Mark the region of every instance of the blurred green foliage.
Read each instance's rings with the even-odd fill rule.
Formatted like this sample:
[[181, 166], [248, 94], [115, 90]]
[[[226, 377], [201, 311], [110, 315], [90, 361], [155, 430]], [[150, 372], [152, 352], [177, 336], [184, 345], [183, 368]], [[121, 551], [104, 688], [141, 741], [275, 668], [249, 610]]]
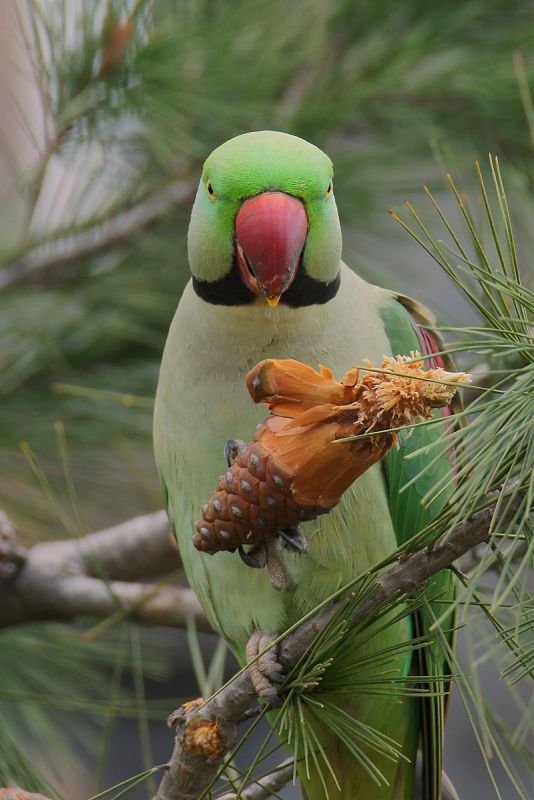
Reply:
[[[459, 176], [474, 157], [484, 158], [488, 150], [504, 157], [509, 198], [520, 228], [529, 224], [531, 187], [528, 105], [521, 98], [521, 87], [532, 73], [531, 6], [519, 0], [464, 0], [438, 4], [432, 0], [331, 0], [113, 0], [38, 2], [21, 2], [21, 24], [44, 101], [47, 133], [38, 162], [20, 181], [26, 212], [17, 246], [8, 251], [0, 222], [0, 276], [35, 258], [49, 263], [28, 281], [14, 281], [0, 295], [0, 506], [11, 516], [23, 541], [68, 535], [43, 490], [43, 477], [33, 472], [19, 444], [26, 440], [74, 529], [78, 526], [65, 474], [72, 475], [83, 527], [91, 530], [160, 507], [160, 495], [152, 459], [150, 406], [167, 329], [188, 276], [186, 239], [189, 210], [203, 159], [222, 141], [247, 130], [277, 128], [305, 137], [328, 152], [335, 164], [335, 189], [345, 237], [345, 259], [366, 278], [418, 296], [455, 323], [468, 311], [465, 303], [412, 247], [385, 212], [429, 183], [441, 198], [442, 174], [450, 168]], [[117, 235], [107, 247], [97, 246], [99, 235], [118, 226], [121, 212], [147, 208], [171, 184], [183, 185], [183, 201], [170, 203], [125, 237]], [[94, 239], [94, 248], [54, 262], [81, 234]], [[62, 459], [56, 420], [64, 423], [70, 459]]]

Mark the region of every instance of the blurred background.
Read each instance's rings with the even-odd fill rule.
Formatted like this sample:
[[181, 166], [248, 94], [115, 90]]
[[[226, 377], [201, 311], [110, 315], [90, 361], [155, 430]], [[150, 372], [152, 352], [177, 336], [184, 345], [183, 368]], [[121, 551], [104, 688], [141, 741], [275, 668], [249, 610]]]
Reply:
[[[327, 151], [335, 164], [335, 191], [343, 228], [345, 261], [368, 280], [414, 296], [434, 310], [443, 324], [473, 324], [476, 318], [463, 296], [385, 212], [408, 199], [425, 208], [424, 183], [448, 207], [445, 173], [452, 172], [460, 189], [469, 191], [474, 181], [473, 158], [485, 162], [489, 151], [500, 157], [520, 249], [525, 259], [531, 258], [532, 185], [528, 82], [532, 73], [532, 9], [528, 1], [486, 0], [439, 3], [430, 0], [96, 0], [2, 0], [0, 14], [0, 504], [25, 544], [93, 531], [162, 507], [151, 447], [152, 400], [167, 329], [188, 276], [185, 231], [203, 159], [221, 142], [246, 130], [279, 129], [302, 136]], [[172, 742], [163, 720], [181, 699], [199, 694], [190, 652], [192, 635], [166, 630], [143, 631], [121, 623], [88, 641], [80, 637], [87, 626], [42, 625], [0, 632], [0, 714], [4, 721], [0, 742], [0, 769], [14, 763], [22, 776], [42, 768], [57, 791], [71, 800], [85, 800], [98, 790], [169, 757]], [[494, 796], [482, 757], [460, 702], [453, 697], [445, 765], [463, 798]], [[105, 709], [112, 676], [132, 708], [123, 716]], [[512, 721], [516, 711], [497, 695], [489, 666], [480, 688]], [[199, 644], [208, 662], [216, 638], [202, 635]], [[497, 766], [502, 798], [517, 797]], [[144, 785], [127, 794], [134, 799], [151, 796]]]

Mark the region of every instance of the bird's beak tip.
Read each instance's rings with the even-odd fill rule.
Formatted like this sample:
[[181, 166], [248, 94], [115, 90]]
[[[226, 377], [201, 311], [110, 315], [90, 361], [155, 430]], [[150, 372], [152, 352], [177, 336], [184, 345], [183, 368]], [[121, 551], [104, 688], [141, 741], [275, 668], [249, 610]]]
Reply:
[[272, 297], [266, 297], [266, 300], [268, 304], [271, 308], [273, 308], [277, 306], [280, 300], [280, 296], [274, 296]]

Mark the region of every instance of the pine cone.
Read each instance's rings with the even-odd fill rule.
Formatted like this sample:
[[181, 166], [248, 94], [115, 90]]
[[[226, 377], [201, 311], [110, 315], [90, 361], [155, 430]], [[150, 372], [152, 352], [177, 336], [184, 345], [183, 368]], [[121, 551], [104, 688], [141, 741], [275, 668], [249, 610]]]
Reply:
[[294, 474], [283, 465], [279, 463], [275, 453], [270, 453], [257, 441], [262, 432], [258, 430], [254, 441], [238, 454], [235, 461], [219, 479], [217, 490], [203, 507], [202, 519], [195, 525], [196, 531], [193, 541], [196, 548], [211, 554], [221, 550], [234, 550], [240, 545], [261, 543], [265, 536], [281, 529], [292, 527], [303, 521], [310, 520], [330, 509], [315, 505], [301, 506], [296, 503], [291, 490]]
[[[450, 373], [440, 368], [426, 370], [418, 352], [412, 352], [409, 356], [385, 357], [380, 372], [369, 370], [361, 380], [358, 369], [349, 371], [338, 383], [328, 368], [321, 367], [320, 373], [295, 360], [264, 360], [247, 375], [247, 386], [253, 401], [268, 404], [271, 414], [256, 431], [253, 442], [240, 449], [234, 462], [219, 480], [217, 490], [202, 510], [202, 519], [196, 524], [193, 542], [197, 549], [212, 554], [221, 550], [234, 550], [244, 544], [258, 545], [286, 529], [296, 530], [299, 523], [326, 513], [338, 503], [344, 491], [364, 472], [386, 454], [398, 437], [388, 429], [407, 425], [420, 418], [429, 418], [434, 408], [448, 405], [459, 384], [470, 381], [465, 373]], [[342, 441], [349, 437], [385, 430], [382, 435], [348, 441]]]

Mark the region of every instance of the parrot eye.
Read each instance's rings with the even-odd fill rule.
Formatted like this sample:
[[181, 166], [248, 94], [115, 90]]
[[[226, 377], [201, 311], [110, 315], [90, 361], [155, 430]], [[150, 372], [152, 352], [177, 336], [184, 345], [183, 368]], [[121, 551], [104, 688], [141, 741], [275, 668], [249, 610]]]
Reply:
[[215, 201], [216, 198], [211, 181], [207, 181], [207, 191], [209, 196], [212, 201]]
[[325, 197], [327, 197], [331, 195], [333, 191], [333, 180], [331, 180], [328, 186], [326, 193], [325, 192]]

